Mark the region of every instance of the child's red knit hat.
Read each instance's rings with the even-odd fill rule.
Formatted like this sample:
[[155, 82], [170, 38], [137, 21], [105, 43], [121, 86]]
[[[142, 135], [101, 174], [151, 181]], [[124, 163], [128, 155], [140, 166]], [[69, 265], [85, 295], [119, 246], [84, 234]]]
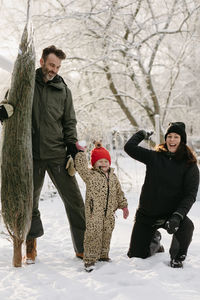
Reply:
[[93, 167], [94, 165], [98, 160], [103, 159], [107, 159], [109, 162], [111, 166], [111, 158], [109, 153], [108, 150], [103, 147], [102, 146], [101, 142], [95, 142], [95, 147], [91, 152], [91, 163]]

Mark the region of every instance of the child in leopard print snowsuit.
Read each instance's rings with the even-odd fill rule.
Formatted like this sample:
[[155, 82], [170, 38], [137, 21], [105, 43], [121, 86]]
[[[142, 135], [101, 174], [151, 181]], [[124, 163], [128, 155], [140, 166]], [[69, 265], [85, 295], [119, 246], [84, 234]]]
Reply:
[[88, 161], [84, 152], [78, 152], [75, 158], [75, 163], [76, 169], [83, 180], [86, 184], [86, 197], [85, 204], [86, 226], [86, 230], [84, 240], [84, 258], [85, 270], [89, 272], [93, 270], [95, 262], [100, 261], [109, 261], [109, 251], [112, 232], [114, 228], [115, 220], [114, 213], [119, 208], [123, 210], [123, 217], [126, 219], [129, 213], [127, 206], [127, 201], [122, 190], [118, 179], [114, 172], [113, 168], [110, 168], [111, 160], [110, 154], [105, 148], [101, 146], [101, 143], [96, 143], [96, 147], [91, 151], [91, 160], [92, 168], [88, 168]]

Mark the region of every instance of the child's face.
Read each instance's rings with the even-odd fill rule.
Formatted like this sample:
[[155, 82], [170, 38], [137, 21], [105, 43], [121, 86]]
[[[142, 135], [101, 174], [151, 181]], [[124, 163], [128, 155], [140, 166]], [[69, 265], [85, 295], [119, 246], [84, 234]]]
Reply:
[[95, 168], [100, 168], [105, 174], [109, 169], [110, 165], [108, 160], [106, 159], [101, 159], [97, 161], [96, 162], [94, 165]]

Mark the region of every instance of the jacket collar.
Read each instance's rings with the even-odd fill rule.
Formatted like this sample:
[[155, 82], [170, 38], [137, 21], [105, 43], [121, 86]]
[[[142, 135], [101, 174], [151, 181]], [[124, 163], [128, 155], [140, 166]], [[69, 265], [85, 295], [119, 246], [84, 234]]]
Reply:
[[[100, 173], [105, 175], [105, 174], [101, 169], [97, 168], [92, 168], [92, 170]], [[110, 167], [109, 170], [109, 175], [112, 175], [114, 172], [114, 168]]]
[[38, 68], [36, 71], [36, 81], [40, 84], [44, 86], [46, 84], [55, 88], [61, 90], [65, 87], [65, 85], [64, 81], [61, 76], [57, 75], [53, 78], [54, 79], [45, 83], [43, 79], [43, 77], [42, 68]]

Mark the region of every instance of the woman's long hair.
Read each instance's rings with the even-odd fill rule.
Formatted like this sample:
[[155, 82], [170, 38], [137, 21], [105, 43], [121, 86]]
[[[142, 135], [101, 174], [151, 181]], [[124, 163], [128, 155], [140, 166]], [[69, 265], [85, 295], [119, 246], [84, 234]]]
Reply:
[[[178, 161], [183, 161], [184, 159], [187, 163], [188, 164], [197, 163], [197, 159], [194, 153], [185, 143], [181, 142], [177, 150], [174, 154], [174, 158]], [[167, 153], [168, 151], [166, 143], [162, 143], [164, 144], [160, 144], [155, 147], [155, 151], [160, 152], [165, 152]]]

